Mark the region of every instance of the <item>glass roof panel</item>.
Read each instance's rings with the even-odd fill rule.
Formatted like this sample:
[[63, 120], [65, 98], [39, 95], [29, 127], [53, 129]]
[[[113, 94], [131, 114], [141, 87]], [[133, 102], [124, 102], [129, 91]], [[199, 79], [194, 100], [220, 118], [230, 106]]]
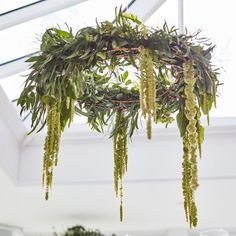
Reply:
[[18, 1], [14, 0], [1, 0], [0, 15], [6, 12], [8, 12], [14, 10], [18, 8], [23, 7], [36, 2], [41, 2], [38, 0], [16, 0]]
[[129, 4], [130, 0], [113, 0], [115, 1], [107, 0], [89, 0], [69, 8], [44, 16], [13, 27], [7, 29], [0, 32], [0, 37], [1, 41], [0, 48], [1, 53], [0, 64], [39, 50], [40, 40], [41, 36], [47, 28], [54, 27], [58, 26], [63, 29], [67, 29], [66, 23], [67, 25], [73, 28], [74, 32], [83, 27], [88, 26], [94, 26], [96, 17], [100, 21], [108, 20], [112, 21], [115, 17], [115, 8], [116, 6], [120, 7], [122, 4], [124, 8]]
[[200, 37], [209, 37], [211, 42], [216, 45], [215, 51], [213, 56], [214, 64], [221, 68], [221, 74], [219, 78], [224, 85], [219, 88], [220, 92], [219, 96], [217, 109], [211, 112], [212, 116], [236, 116], [236, 106], [235, 108], [236, 95], [235, 91], [236, 85], [235, 73], [236, 57], [236, 46], [235, 42], [236, 36], [235, 20], [236, 22], [235, 7], [235, 0], [228, 0], [227, 3], [221, 1], [209, 0], [208, 1], [202, 0], [194, 1], [196, 0], [185, 1], [185, 25], [192, 33], [197, 31], [199, 29], [203, 29], [199, 36]]
[[[235, 0], [228, 0], [227, 4], [211, 0], [206, 1], [202, 0], [196, 1], [190, 0], [185, 2], [185, 25], [191, 34], [199, 29], [203, 29], [199, 37], [208, 37], [216, 46], [214, 57], [214, 64], [221, 68], [221, 72], [220, 81], [225, 84], [219, 88], [220, 91], [218, 101], [218, 108], [209, 114], [212, 116], [236, 116], [236, 109], [234, 103], [236, 100], [236, 94], [233, 89], [236, 87], [236, 81], [234, 78], [234, 66], [236, 63], [235, 53], [236, 54], [235, 38], [236, 32], [234, 25], [236, 18], [234, 11]], [[11, 28], [0, 32], [0, 39], [5, 41], [0, 44], [1, 58], [2, 62], [38, 50], [40, 42], [40, 37], [46, 28], [59, 25], [62, 28], [66, 28], [65, 23], [72, 27], [76, 31], [80, 28], [86, 26], [93, 26], [97, 16], [99, 22], [106, 19], [114, 20], [114, 8], [122, 3], [125, 7], [131, 0], [120, 0], [116, 1], [104, 0], [100, 0], [98, 5], [97, 0], [90, 0], [74, 7], [40, 18]], [[150, 26], [162, 26], [165, 19], [169, 26], [177, 25], [178, 16], [177, 11], [177, 0], [168, 0], [145, 22]], [[0, 83], [8, 95], [10, 100], [17, 98], [20, 91], [19, 85], [24, 81], [24, 77], [19, 78], [19, 74], [0, 81]], [[209, 12], [214, 4], [214, 9]]]
[[14, 100], [18, 98], [23, 88], [23, 84], [26, 78], [26, 77], [29, 73], [29, 71], [25, 71], [18, 74], [13, 75], [2, 79], [0, 79], [0, 85], [3, 89], [8, 97], [10, 101]]
[[176, 0], [166, 0], [168, 1], [164, 2], [162, 6], [145, 22], [148, 26], [152, 26], [153, 27], [157, 26], [161, 28], [165, 22], [166, 21], [169, 27], [176, 26], [178, 26], [178, 1]]

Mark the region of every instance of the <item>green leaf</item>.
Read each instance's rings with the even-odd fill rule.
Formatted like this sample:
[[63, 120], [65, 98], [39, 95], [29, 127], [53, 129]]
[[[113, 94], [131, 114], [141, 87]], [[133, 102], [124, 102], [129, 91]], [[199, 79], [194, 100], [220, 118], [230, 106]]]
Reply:
[[204, 140], [204, 136], [205, 130], [203, 126], [201, 125], [199, 125], [199, 132], [198, 130], [199, 140], [200, 144], [202, 144]]
[[201, 159], [202, 157], [202, 150], [201, 146], [204, 140], [204, 127], [199, 124], [199, 121], [198, 124], [198, 145], [199, 155]]
[[98, 101], [102, 101], [103, 100], [105, 95], [101, 95], [103, 96], [96, 96], [96, 98]]
[[86, 40], [89, 42], [93, 42], [94, 40], [94, 39], [93, 35], [87, 34], [86, 36]]
[[84, 54], [80, 56], [80, 59], [84, 59], [88, 58], [89, 53], [90, 55], [91, 50], [92, 49], [88, 48], [86, 49]]
[[75, 100], [77, 99], [77, 94], [78, 96], [77, 89], [76, 85], [72, 82], [69, 82], [71, 83], [67, 86], [66, 91], [67, 96]]
[[115, 49], [118, 47], [117, 42], [114, 40], [112, 40], [112, 48]]
[[70, 38], [72, 36], [71, 33], [68, 32], [60, 29], [54, 28], [54, 31], [60, 36], [64, 38]]
[[132, 83], [131, 80], [127, 80], [125, 84], [127, 86], [131, 84]]
[[127, 78], [129, 74], [128, 70], [127, 72], [126, 70], [123, 75], [123, 80], [124, 82]]
[[143, 24], [142, 23], [138, 18], [136, 15], [130, 13], [124, 12], [122, 12], [122, 16], [127, 19], [129, 19], [135, 23], [139, 24]]
[[104, 60], [106, 59], [106, 54], [102, 52], [98, 52], [97, 55], [99, 57]]
[[207, 121], [209, 126], [210, 121], [209, 123], [209, 111], [211, 110], [213, 102], [213, 100], [212, 96], [204, 94], [204, 96], [203, 94], [200, 98], [200, 106], [203, 113], [203, 114], [207, 116]]
[[118, 43], [120, 48], [121, 47], [122, 47], [128, 44], [129, 43], [125, 40], [120, 39]]
[[42, 100], [45, 104], [49, 104], [50, 97], [48, 96], [50, 95], [44, 95], [43, 97], [42, 95]]
[[47, 95], [42, 96], [42, 99], [43, 103], [47, 104], [51, 104], [55, 102], [56, 101], [56, 97], [55, 96], [46, 94]]
[[78, 52], [76, 50], [75, 52], [71, 54], [71, 55], [66, 57], [66, 59], [71, 59], [78, 56]]
[[186, 130], [186, 129], [188, 122], [184, 114], [183, 109], [181, 109], [177, 115], [176, 118], [178, 128], [179, 128], [181, 138], [182, 137], [184, 137]]

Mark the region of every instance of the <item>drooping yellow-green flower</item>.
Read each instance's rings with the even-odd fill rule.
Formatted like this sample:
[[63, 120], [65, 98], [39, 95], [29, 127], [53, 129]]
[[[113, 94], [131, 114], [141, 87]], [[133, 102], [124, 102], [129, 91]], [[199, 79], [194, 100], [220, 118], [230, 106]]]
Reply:
[[124, 220], [123, 219], [123, 185], [122, 183], [124, 175], [127, 170], [128, 159], [127, 138], [127, 124], [123, 113], [122, 110], [118, 110], [116, 114], [116, 118], [115, 127], [116, 131], [113, 137], [114, 155], [114, 186], [116, 194], [116, 196], [120, 195], [120, 221]]
[[188, 61], [183, 64], [184, 79], [185, 85], [184, 93], [185, 95], [185, 101], [184, 114], [188, 122], [183, 140], [184, 155], [183, 158], [183, 183], [182, 181], [184, 200], [184, 204], [187, 221], [188, 221], [191, 227], [197, 225], [197, 210], [195, 202], [195, 192], [198, 186], [197, 163], [197, 153], [196, 155], [198, 144], [198, 131], [197, 124], [198, 120], [197, 115], [197, 106], [194, 91], [194, 87], [196, 79], [195, 80], [194, 65], [193, 61]]
[[61, 135], [60, 115], [57, 104], [55, 104], [51, 106], [48, 105], [47, 110], [47, 116], [46, 120], [47, 124], [47, 133], [44, 146], [43, 168], [43, 175], [42, 179], [43, 187], [44, 185], [46, 190], [45, 195], [45, 199], [48, 200], [49, 194], [49, 190], [52, 186], [53, 172], [54, 167], [57, 165], [59, 148]]
[[140, 50], [140, 105], [142, 114], [144, 118], [148, 117], [147, 126], [147, 135], [148, 139], [151, 139], [151, 119], [152, 117], [155, 122], [156, 120], [156, 83], [154, 74], [153, 69], [153, 62], [152, 55], [150, 49], [147, 49], [142, 46], [138, 49]]

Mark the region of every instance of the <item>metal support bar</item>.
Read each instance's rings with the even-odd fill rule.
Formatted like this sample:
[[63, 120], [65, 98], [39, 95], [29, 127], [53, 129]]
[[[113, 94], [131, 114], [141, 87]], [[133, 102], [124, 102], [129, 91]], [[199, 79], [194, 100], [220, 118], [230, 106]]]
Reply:
[[184, 33], [184, 0], [178, 0], [178, 25], [179, 33], [182, 34]]
[[38, 52], [34, 52], [36, 53], [29, 54], [11, 61], [1, 64], [0, 65], [0, 79], [2, 79], [15, 74], [20, 73], [29, 69], [30, 64], [25, 62], [27, 58], [28, 59], [30, 57], [38, 54]]

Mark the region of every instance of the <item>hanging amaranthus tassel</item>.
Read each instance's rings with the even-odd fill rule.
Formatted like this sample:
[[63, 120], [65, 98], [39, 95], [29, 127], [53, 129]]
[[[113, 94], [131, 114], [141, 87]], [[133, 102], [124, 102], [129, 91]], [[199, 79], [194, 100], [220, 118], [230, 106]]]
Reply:
[[120, 221], [124, 220], [123, 219], [123, 188], [122, 183], [123, 177], [127, 169], [128, 156], [127, 149], [127, 125], [123, 112], [120, 110], [118, 110], [116, 116], [115, 128], [117, 128], [117, 129], [113, 137], [114, 147], [114, 186], [116, 194], [116, 196], [120, 195]]
[[189, 144], [187, 139], [185, 138], [184, 137], [183, 146], [184, 154], [183, 159], [183, 163], [182, 165], [183, 169], [183, 173], [182, 184], [184, 199], [184, 206], [187, 222], [189, 222], [190, 228], [197, 225], [197, 210], [195, 200], [195, 195], [194, 197], [195, 190], [192, 186], [192, 169], [191, 162], [189, 158]]
[[153, 63], [152, 56], [150, 50], [143, 47], [140, 47], [140, 105], [142, 113], [145, 119], [148, 115], [147, 128], [147, 135], [148, 139], [151, 139], [151, 119], [152, 117], [155, 122], [156, 120], [156, 86], [155, 77], [153, 71]]
[[185, 87], [184, 91], [185, 95], [185, 107], [184, 114], [188, 121], [188, 124], [186, 128], [186, 132], [183, 139], [184, 152], [183, 169], [183, 186], [184, 202], [186, 217], [190, 225], [190, 228], [197, 225], [197, 210], [195, 202], [195, 191], [198, 187], [197, 164], [197, 157], [196, 153], [198, 145], [197, 118], [197, 107], [195, 99], [194, 88], [195, 81], [194, 74], [194, 68], [192, 62], [187, 62], [183, 64], [183, 67]]
[[52, 186], [53, 172], [54, 167], [57, 165], [60, 140], [61, 134], [60, 115], [57, 104], [55, 104], [51, 106], [48, 106], [47, 111], [47, 116], [46, 120], [47, 124], [47, 135], [45, 140], [44, 149], [43, 171], [42, 183], [46, 190], [45, 195], [45, 199], [47, 200], [49, 196], [49, 190]]

